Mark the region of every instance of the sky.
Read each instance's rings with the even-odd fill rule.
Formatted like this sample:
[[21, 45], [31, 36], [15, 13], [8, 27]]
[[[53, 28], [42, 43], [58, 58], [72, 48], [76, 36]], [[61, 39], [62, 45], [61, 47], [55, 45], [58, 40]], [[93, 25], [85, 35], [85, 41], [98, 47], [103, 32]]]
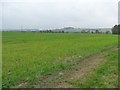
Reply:
[[51, 29], [67, 27], [84, 28], [110, 28], [114, 26], [114, 25], [118, 23], [118, 1], [120, 0], [1, 0], [0, 7], [1, 5], [2, 10], [2, 14], [0, 15], [2, 21], [0, 25], [0, 29], [1, 27], [4, 29], [40, 29]]
[[120, 2], [119, 0], [118, 7], [118, 24], [120, 24]]

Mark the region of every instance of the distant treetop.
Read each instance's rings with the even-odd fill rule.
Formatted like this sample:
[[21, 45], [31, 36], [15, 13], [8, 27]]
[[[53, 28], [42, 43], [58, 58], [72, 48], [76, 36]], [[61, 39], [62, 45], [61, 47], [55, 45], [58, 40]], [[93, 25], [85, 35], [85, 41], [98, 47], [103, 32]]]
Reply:
[[120, 23], [119, 25], [115, 25], [112, 29], [112, 34], [120, 34]]

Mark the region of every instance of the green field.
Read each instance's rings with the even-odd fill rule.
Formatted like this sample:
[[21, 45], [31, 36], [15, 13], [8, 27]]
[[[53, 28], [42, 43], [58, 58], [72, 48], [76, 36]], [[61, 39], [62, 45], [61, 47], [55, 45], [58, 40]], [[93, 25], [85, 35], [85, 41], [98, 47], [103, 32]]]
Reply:
[[[18, 32], [3, 32], [2, 41], [2, 66], [3, 64], [2, 85], [4, 87], [16, 87], [23, 83], [27, 83], [27, 87], [32, 87], [38, 80], [44, 76], [51, 75], [52, 73], [64, 71], [68, 71], [72, 70], [75, 66], [75, 64], [83, 60], [88, 57], [89, 57], [98, 53], [100, 53], [115, 47], [118, 45], [118, 37], [117, 35], [107, 34], [89, 34], [69, 33], [48, 33]], [[91, 79], [91, 81], [85, 81], [80, 86], [78, 81], [73, 81], [72, 83], [74, 87], [88, 87], [93, 84], [93, 87], [98, 86], [92, 81], [97, 80], [94, 78], [97, 77], [101, 77], [99, 75], [101, 69], [102, 69], [110, 67], [106, 64], [105, 64], [98, 69], [93, 74], [95, 77]], [[114, 67], [113, 65], [114, 62], [112, 60], [117, 61], [116, 58], [112, 57], [113, 56], [115, 56], [114, 52], [111, 57], [107, 59], [111, 59], [107, 62], [115, 68], [112, 72], [114, 73], [114, 70], [117, 70], [117, 67]], [[106, 87], [108, 86], [102, 85], [103, 86], [97, 85], [100, 87], [104, 86]], [[90, 75], [86, 78], [92, 77]], [[88, 83], [87, 85], [84, 83]], [[109, 74], [112, 75], [114, 75], [113, 74]], [[99, 82], [102, 83], [102, 82], [103, 81]], [[112, 82], [115, 83], [117, 82]]]

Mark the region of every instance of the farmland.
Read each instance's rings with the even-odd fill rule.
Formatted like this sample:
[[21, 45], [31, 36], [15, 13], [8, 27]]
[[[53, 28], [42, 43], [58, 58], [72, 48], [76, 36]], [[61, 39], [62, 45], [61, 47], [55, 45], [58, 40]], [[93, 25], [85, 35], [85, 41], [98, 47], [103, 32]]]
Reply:
[[[59, 73], [54, 75], [59, 75], [63, 75], [63, 73], [70, 73], [76, 69], [77, 63], [78, 65], [87, 58], [89, 58], [95, 55], [98, 55], [105, 52], [107, 53], [107, 56], [105, 56], [105, 62], [94, 70], [90, 75], [89, 73], [85, 76], [86, 80], [81, 81], [84, 83], [78, 82], [81, 80], [77, 79], [64, 81], [73, 86], [74, 87], [117, 87], [117, 64], [118, 66], [117, 58], [118, 56], [116, 52], [109, 49], [117, 48], [118, 42], [118, 37], [117, 35], [107, 34], [90, 34], [70, 33], [49, 33], [17, 32], [3, 32], [2, 41], [2, 60], [3, 58], [2, 65], [3, 66], [2, 73], [2, 80], [3, 78], [2, 86], [5, 87], [34, 87], [34, 85], [41, 86], [38, 84], [43, 83], [41, 80], [45, 78], [50, 76], [51, 78], [54, 73]], [[109, 81], [112, 83], [110, 84], [106, 84], [107, 80], [111, 79], [111, 78], [115, 76], [116, 80]], [[102, 77], [103, 75], [106, 81], [102, 81], [103, 79]], [[45, 82], [49, 84], [53, 82], [51, 82]], [[109, 67], [110, 65], [111, 70], [110, 72]], [[107, 77], [108, 72], [109, 76]]]

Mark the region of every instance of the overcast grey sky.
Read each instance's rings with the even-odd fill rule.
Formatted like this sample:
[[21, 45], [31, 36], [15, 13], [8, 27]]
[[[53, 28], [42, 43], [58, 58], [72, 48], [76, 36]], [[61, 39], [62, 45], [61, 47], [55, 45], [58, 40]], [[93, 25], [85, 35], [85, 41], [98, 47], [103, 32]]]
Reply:
[[119, 0], [118, 11], [118, 24], [120, 24], [120, 2]]
[[2, 28], [5, 29], [20, 29], [22, 25], [22, 28], [30, 28], [49, 29], [60, 28], [70, 26], [83, 28], [87, 28], [112, 27], [113, 25], [118, 23], [118, 1], [120, 0], [4, 0], [0, 1], [2, 2]]

